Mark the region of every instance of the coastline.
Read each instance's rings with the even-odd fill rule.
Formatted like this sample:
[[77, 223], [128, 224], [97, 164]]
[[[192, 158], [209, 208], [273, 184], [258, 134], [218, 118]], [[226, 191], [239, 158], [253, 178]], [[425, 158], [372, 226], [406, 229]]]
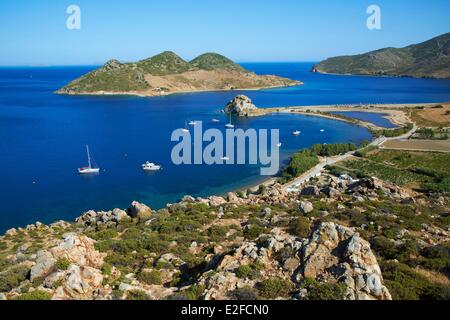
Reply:
[[221, 89], [211, 89], [182, 91], [170, 92], [161, 92], [157, 94], [150, 92], [139, 92], [135, 91], [127, 92], [98, 91], [92, 92], [60, 92], [60, 89], [53, 93], [59, 95], [78, 96], [127, 96], [150, 97], [161, 97], [179, 94], [201, 93], [210, 92], [220, 92], [231, 91], [229, 92], [238, 91], [258, 91], [268, 89], [285, 88], [299, 86], [304, 85], [305, 82], [297, 81], [297, 83], [290, 85], [265, 86], [261, 87], [245, 88]]

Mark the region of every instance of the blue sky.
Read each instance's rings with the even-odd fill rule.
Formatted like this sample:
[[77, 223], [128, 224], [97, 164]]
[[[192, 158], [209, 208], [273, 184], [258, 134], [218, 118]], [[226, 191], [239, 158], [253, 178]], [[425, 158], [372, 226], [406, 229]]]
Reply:
[[[450, 20], [447, 15], [450, 10], [450, 1], [446, 0], [345, 0], [341, 1], [331, 0], [198, 0], [194, 1], [178, 0], [131, 0], [125, 1], [107, 0], [0, 0], [0, 65], [68, 65], [101, 64], [112, 57], [124, 61], [133, 61], [145, 58], [165, 50], [171, 50], [188, 60], [204, 52], [218, 52], [238, 61], [316, 61], [330, 56], [360, 53], [388, 46], [399, 47], [420, 42], [450, 31]], [[366, 29], [366, 8], [372, 4], [380, 5], [382, 12], [382, 30], [373, 31]], [[66, 25], [66, 7], [76, 3], [81, 9], [81, 30], [67, 30]]]

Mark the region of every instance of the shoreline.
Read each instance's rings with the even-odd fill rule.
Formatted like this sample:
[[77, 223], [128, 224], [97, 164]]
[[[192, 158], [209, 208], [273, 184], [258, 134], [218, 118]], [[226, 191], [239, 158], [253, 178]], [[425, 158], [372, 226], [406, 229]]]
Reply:
[[224, 92], [231, 91], [229, 92], [242, 91], [256, 91], [273, 89], [282, 88], [286, 88], [304, 85], [304, 82], [296, 81], [299, 82], [291, 85], [282, 85], [247, 88], [221, 89], [203, 89], [186, 91], [166, 92], [156, 94], [141, 92], [118, 92], [106, 91], [84, 92], [60, 92], [60, 89], [53, 93], [59, 95], [74, 96], [127, 96], [150, 97], [162, 97], [179, 94], [203, 93], [212, 92]]

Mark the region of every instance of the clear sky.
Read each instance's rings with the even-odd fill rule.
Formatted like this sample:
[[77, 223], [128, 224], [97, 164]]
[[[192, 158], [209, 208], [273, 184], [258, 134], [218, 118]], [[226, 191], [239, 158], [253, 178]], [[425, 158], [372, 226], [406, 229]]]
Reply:
[[[399, 47], [420, 42], [450, 31], [450, 0], [444, 0], [227, 0], [129, 0], [125, 1], [109, 0], [0, 0], [0, 65], [68, 65], [101, 64], [112, 57], [124, 61], [136, 61], [166, 50], [171, 50], [188, 60], [204, 52], [218, 52], [236, 61], [316, 61], [330, 56], [360, 53], [388, 46]], [[382, 30], [367, 30], [367, 7], [372, 4], [380, 5], [382, 15]], [[66, 29], [67, 7], [73, 3], [81, 8], [81, 30], [70, 30]]]

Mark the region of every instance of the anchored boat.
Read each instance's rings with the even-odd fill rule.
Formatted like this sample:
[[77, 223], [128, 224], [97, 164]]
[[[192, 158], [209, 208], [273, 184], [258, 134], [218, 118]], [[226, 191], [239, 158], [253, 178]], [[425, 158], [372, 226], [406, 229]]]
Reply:
[[142, 165], [143, 170], [148, 171], [157, 171], [161, 169], [161, 166], [147, 161], [147, 162]]
[[99, 173], [100, 170], [96, 164], [94, 159], [91, 157], [88, 145], [86, 145], [86, 149], [88, 160], [88, 166], [86, 167], [78, 168], [78, 173], [81, 174], [86, 174]]

